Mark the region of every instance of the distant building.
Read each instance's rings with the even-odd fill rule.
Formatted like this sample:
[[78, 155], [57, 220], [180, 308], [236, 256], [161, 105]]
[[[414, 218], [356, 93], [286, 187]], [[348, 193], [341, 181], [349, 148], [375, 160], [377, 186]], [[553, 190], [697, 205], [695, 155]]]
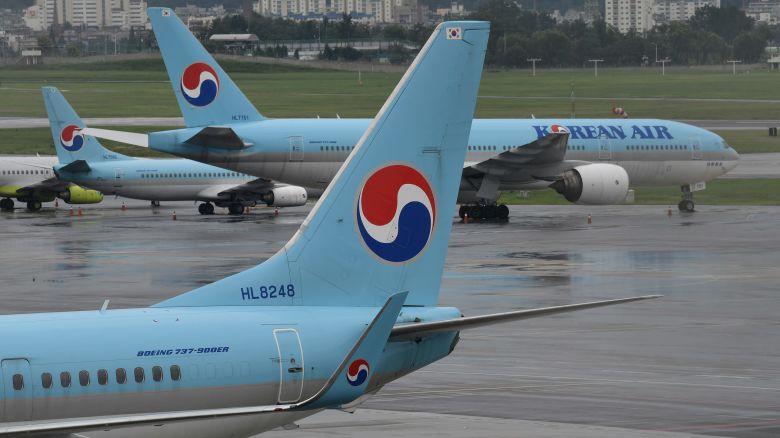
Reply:
[[766, 23], [771, 25], [780, 23], [780, 1], [776, 0], [760, 0], [758, 1], [750, 1], [744, 9], [747, 16], [754, 18], [758, 22]]
[[320, 19], [324, 16], [333, 16], [338, 17], [342, 14], [352, 14], [354, 21], [412, 24], [422, 23], [424, 12], [421, 4], [416, 0], [258, 0], [254, 5], [254, 10], [260, 15], [295, 19], [299, 20], [310, 19]]
[[618, 29], [619, 32], [626, 33], [632, 30], [640, 32], [644, 32], [651, 29], [654, 26], [653, 13], [654, 0], [605, 0], [605, 19], [606, 23]]
[[132, 26], [146, 27], [148, 21], [146, 10], [147, 6], [145, 0], [36, 0], [34, 4], [24, 10], [24, 20], [27, 27], [36, 31], [42, 31], [47, 29], [54, 23], [61, 25], [67, 23], [79, 27], [93, 27], [97, 28], [110, 27], [118, 27], [124, 29], [128, 29]]
[[706, 6], [720, 7], [720, 0], [605, 0], [605, 19], [606, 23], [616, 28], [622, 33], [626, 33], [632, 30], [642, 33], [648, 31], [657, 25], [678, 21], [685, 21], [694, 16], [697, 10]]
[[707, 6], [720, 7], [720, 0], [656, 0], [654, 12], [655, 25], [668, 24], [675, 21], [684, 21], [688, 20], [694, 16], [697, 10]]

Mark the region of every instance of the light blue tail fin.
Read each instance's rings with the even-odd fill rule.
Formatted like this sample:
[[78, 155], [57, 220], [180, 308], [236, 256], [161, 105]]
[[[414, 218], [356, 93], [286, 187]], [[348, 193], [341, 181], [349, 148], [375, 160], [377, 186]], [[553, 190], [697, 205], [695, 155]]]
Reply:
[[187, 127], [196, 127], [245, 122], [254, 122], [264, 120], [262, 116], [239, 89], [236, 85], [170, 8], [152, 7], [147, 10], [173, 89]]
[[405, 305], [436, 305], [461, 176], [488, 36], [488, 22], [445, 22], [438, 26], [327, 189], [291, 241], [270, 259], [256, 267], [158, 304], [162, 306], [256, 305], [330, 305], [381, 306], [392, 294], [409, 291]]
[[95, 137], [85, 135], [80, 132], [86, 126], [57, 88], [53, 87], [43, 87], [42, 92], [46, 110], [48, 115], [53, 141], [60, 164], [68, 164], [77, 160], [83, 160], [87, 162], [95, 162], [112, 160], [135, 159], [106, 149]]

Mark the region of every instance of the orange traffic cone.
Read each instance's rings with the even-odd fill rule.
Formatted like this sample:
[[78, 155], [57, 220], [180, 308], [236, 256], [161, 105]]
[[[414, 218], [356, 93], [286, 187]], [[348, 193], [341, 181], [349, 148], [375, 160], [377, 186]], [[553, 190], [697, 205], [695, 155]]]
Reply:
[[78, 209], [78, 216], [82, 216], [82, 209], [80, 206]]
[[172, 220], [176, 221], [177, 219], [176, 213], [177, 212], [173, 211], [172, 216]]
[[588, 214], [587, 219], [587, 224], [592, 224], [592, 215], [590, 214]]

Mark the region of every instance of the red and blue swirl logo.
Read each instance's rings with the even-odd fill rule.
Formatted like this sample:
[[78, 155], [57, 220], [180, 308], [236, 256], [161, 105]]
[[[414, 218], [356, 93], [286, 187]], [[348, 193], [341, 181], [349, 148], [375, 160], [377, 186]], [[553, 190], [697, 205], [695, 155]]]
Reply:
[[370, 369], [370, 367], [367, 361], [363, 359], [357, 359], [351, 363], [348, 369], [346, 377], [349, 384], [353, 386], [360, 386], [367, 380]]
[[207, 64], [202, 62], [197, 62], [188, 66], [184, 71], [181, 77], [181, 91], [183, 96], [187, 102], [196, 107], [203, 107], [208, 105], [214, 101], [218, 94], [220, 85], [218, 76], [215, 70]]
[[84, 135], [80, 132], [81, 128], [77, 125], [71, 124], [66, 126], [61, 130], [60, 137], [60, 141], [63, 148], [68, 151], [73, 152], [78, 151], [84, 144]]
[[433, 233], [436, 215], [436, 204], [432, 189], [426, 178], [417, 170], [407, 165], [393, 164], [382, 168], [374, 172], [365, 182], [360, 192], [357, 203], [357, 224], [359, 232], [367, 248], [384, 261], [395, 263], [405, 262], [417, 256], [427, 245]]

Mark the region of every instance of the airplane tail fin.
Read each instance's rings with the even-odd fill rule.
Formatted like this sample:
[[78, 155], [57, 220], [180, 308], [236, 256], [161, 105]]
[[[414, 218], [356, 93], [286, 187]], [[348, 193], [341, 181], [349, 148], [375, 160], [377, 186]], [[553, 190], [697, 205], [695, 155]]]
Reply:
[[81, 132], [86, 126], [58, 89], [54, 87], [42, 87], [42, 93], [50, 124], [54, 146], [61, 164], [68, 164], [78, 160], [89, 162], [123, 159], [133, 159], [106, 149], [97, 139]]
[[437, 305], [444, 263], [483, 64], [489, 29], [487, 22], [460, 21], [442, 23], [436, 29], [298, 231], [283, 249], [261, 265], [163, 302], [156, 306], [271, 305], [380, 306], [391, 296], [400, 292], [409, 292], [405, 305]]
[[147, 10], [172, 86], [187, 127], [198, 127], [233, 123], [261, 121], [265, 119], [257, 110], [184, 24], [170, 8], [152, 7]]

